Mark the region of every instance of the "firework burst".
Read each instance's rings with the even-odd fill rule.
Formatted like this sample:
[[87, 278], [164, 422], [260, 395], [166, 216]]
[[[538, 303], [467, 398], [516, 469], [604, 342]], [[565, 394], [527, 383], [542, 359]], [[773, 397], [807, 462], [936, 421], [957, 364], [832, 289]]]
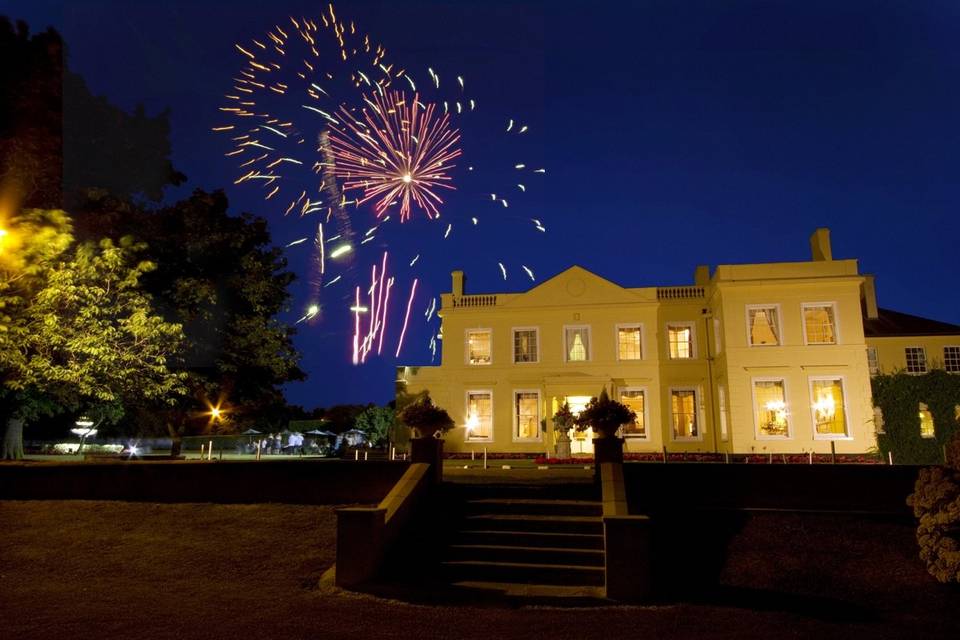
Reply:
[[335, 158], [335, 175], [342, 179], [344, 192], [359, 190], [358, 205], [373, 200], [377, 216], [382, 218], [393, 203], [400, 202], [400, 221], [409, 220], [413, 206], [417, 206], [432, 220], [440, 216], [439, 206], [444, 204], [438, 189], [456, 189], [451, 183], [452, 161], [461, 155], [459, 131], [451, 127], [448, 114], [437, 114], [435, 104], [422, 104], [417, 93], [410, 97], [400, 91], [386, 91], [369, 97], [358, 119], [347, 107], [341, 107], [342, 125], [331, 124], [330, 144]]

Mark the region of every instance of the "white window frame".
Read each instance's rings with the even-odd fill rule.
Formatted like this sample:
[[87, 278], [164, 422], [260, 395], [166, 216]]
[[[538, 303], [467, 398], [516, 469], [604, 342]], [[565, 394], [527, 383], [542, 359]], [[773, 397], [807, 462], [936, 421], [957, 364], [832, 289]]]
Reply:
[[[538, 364], [541, 359], [541, 355], [540, 334], [538, 326], [520, 326], [511, 328], [511, 338], [512, 364], [525, 365]], [[517, 356], [516, 347], [516, 331], [535, 331], [536, 355], [536, 359], [528, 362], [519, 362], [516, 360]]]
[[[488, 366], [493, 364], [494, 356], [494, 340], [493, 329], [488, 327], [473, 327], [464, 330], [464, 345], [465, 349], [464, 354], [464, 363], [468, 366]], [[486, 363], [470, 363], [470, 356], [469, 337], [471, 332], [479, 332], [484, 330], [490, 334], [490, 360]]]
[[[583, 362], [588, 362], [592, 361], [593, 351], [592, 329], [590, 324], [573, 324], [571, 325], [563, 325], [562, 332], [563, 360], [565, 363], [570, 362], [578, 363]], [[567, 344], [567, 333], [568, 329], [586, 329], [587, 338], [586, 353], [586, 360], [569, 360], [569, 348]]]
[[718, 399], [720, 430], [720, 439], [725, 442], [729, 440], [727, 413], [727, 396], [726, 387], [722, 384], [718, 384]]
[[[871, 346], [866, 346], [867, 354], [868, 374], [872, 377], [880, 374], [880, 370], [879, 353], [877, 347]], [[871, 352], [873, 356], [872, 360], [876, 366], [871, 367]]]
[[644, 386], [623, 386], [616, 389], [617, 394], [616, 399], [619, 403], [622, 391], [639, 391], [643, 393], [644, 400], [643, 407], [643, 413], [644, 435], [639, 435], [623, 433], [623, 437], [632, 440], [647, 442], [651, 439], [651, 431], [649, 419], [649, 395], [648, 388]]
[[[757, 347], [761, 348], [780, 347], [784, 346], [784, 337], [782, 329], [782, 316], [781, 305], [778, 303], [769, 303], [767, 304], [749, 304], [745, 305], [745, 316], [746, 340], [748, 347]], [[752, 343], [752, 330], [750, 319], [750, 310], [765, 310], [767, 309], [775, 309], [776, 313], [776, 327], [775, 329], [778, 342], [772, 345], [756, 344]]]
[[[752, 401], [751, 408], [753, 415], [753, 419], [755, 430], [755, 438], [758, 440], [770, 440], [775, 441], [792, 440], [794, 437], [794, 430], [791, 417], [787, 379], [781, 376], [761, 376], [751, 378], [751, 397]], [[756, 382], [781, 382], [783, 387], [784, 400], [787, 419], [787, 434], [782, 436], [772, 435], [766, 435], [761, 432], [757, 417]]]
[[[669, 321], [664, 324], [664, 335], [666, 339], [665, 343], [666, 349], [666, 355], [668, 360], [677, 361], [697, 360], [698, 356], [697, 334], [695, 321]], [[690, 346], [691, 354], [689, 358], [676, 358], [672, 357], [670, 347], [670, 338], [669, 334], [671, 326], [679, 328], [686, 327], [690, 329], [690, 337], [691, 335]]]
[[[842, 344], [838, 311], [838, 303], [835, 301], [826, 301], [822, 302], [809, 302], [801, 303], [801, 320], [804, 342], [805, 345], [812, 346], [832, 346]], [[824, 343], [818, 342], [812, 343], [808, 340], [805, 313], [806, 308], [824, 307], [828, 306], [832, 308], [834, 342], [830, 343]]]
[[960, 369], [953, 371], [947, 369], [947, 349], [956, 349], [960, 352], [960, 345], [944, 345], [943, 350], [943, 366], [945, 371], [952, 374], [960, 374]]
[[[920, 345], [908, 345], [904, 347], [905, 367], [904, 371], [909, 375], [923, 375], [930, 372], [930, 363], [924, 346]], [[924, 362], [924, 371], [909, 371], [909, 360], [907, 357], [907, 349], [918, 349], [922, 351]]]
[[[543, 417], [542, 395], [540, 389], [514, 389], [512, 392], [512, 402], [511, 406], [512, 420], [512, 430], [511, 434], [512, 442], [517, 443], [543, 443], [543, 427], [542, 423]], [[535, 438], [522, 438], [518, 437], [517, 395], [521, 393], [531, 394], [534, 393], [537, 395], [537, 419], [536, 423], [538, 436]]]
[[[668, 409], [666, 413], [668, 418], [668, 427], [671, 441], [680, 443], [685, 442], [700, 442], [704, 440], [705, 424], [702, 403], [702, 392], [699, 386], [695, 385], [679, 385], [668, 387]], [[674, 391], [694, 391], [694, 402], [698, 429], [697, 437], [677, 437], [674, 432], [673, 423], [672, 398]]]
[[469, 389], [464, 392], [464, 424], [468, 419], [469, 399], [471, 394], [488, 394], [490, 398], [491, 414], [490, 433], [490, 437], [470, 437], [465, 427], [464, 437], [464, 441], [468, 443], [492, 443], [495, 439], [495, 416], [494, 395], [492, 389]]
[[[615, 325], [615, 341], [616, 357], [617, 361], [628, 362], [639, 362], [646, 359], [646, 348], [644, 323], [619, 323]], [[636, 359], [620, 359], [619, 336], [621, 329], [639, 329], [640, 333], [640, 357]]]
[[[851, 429], [851, 420], [849, 410], [849, 406], [848, 393], [849, 389], [845, 375], [836, 374], [838, 375], [830, 375], [808, 376], [808, 392], [807, 403], [809, 406], [811, 422], [811, 427], [814, 440], [834, 440], [849, 441], [854, 439]], [[840, 380], [843, 393], [843, 407], [845, 419], [845, 427], [846, 433], [842, 435], [818, 434], [816, 426], [816, 416], [813, 407], [813, 381], [833, 381]]]

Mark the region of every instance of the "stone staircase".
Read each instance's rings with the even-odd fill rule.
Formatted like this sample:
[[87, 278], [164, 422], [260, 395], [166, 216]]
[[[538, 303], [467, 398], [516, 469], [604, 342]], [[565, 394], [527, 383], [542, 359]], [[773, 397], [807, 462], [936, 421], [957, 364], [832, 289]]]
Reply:
[[575, 601], [604, 598], [604, 545], [601, 502], [594, 485], [572, 485], [558, 486], [497, 484], [451, 486], [448, 504], [460, 506], [449, 514], [447, 544], [440, 556], [441, 574], [446, 583], [456, 588], [525, 598]]

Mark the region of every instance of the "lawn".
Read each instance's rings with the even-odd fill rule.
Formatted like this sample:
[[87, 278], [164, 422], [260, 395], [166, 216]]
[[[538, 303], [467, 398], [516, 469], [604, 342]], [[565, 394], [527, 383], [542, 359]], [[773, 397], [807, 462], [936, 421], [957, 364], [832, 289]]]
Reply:
[[16, 638], [348, 638], [585, 638], [652, 637], [729, 638], [735, 637], [952, 638], [960, 637], [960, 591], [934, 583], [919, 566], [911, 527], [901, 523], [836, 517], [765, 514], [752, 515], [729, 542], [728, 559], [719, 572], [720, 588], [678, 603], [667, 602], [647, 607], [606, 607], [593, 609], [440, 607], [407, 604], [317, 587], [320, 576], [334, 560], [335, 516], [331, 507], [278, 505], [231, 505], [0, 501], [0, 609], [5, 637]]

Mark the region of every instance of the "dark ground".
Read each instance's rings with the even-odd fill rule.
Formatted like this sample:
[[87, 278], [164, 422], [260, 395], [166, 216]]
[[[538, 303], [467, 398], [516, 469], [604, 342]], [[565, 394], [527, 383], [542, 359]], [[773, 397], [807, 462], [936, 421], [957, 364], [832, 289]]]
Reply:
[[73, 501], [0, 501], [0, 617], [5, 638], [350, 638], [606, 638], [640, 637], [725, 638], [795, 637], [840, 638], [960, 638], [960, 589], [940, 586], [920, 566], [912, 527], [904, 522], [857, 518], [766, 513], [750, 515], [730, 540], [727, 559], [719, 571], [719, 585], [684, 600], [644, 607], [560, 608], [441, 607], [407, 604], [317, 587], [320, 576], [334, 559], [334, 509], [324, 506], [168, 504]]

